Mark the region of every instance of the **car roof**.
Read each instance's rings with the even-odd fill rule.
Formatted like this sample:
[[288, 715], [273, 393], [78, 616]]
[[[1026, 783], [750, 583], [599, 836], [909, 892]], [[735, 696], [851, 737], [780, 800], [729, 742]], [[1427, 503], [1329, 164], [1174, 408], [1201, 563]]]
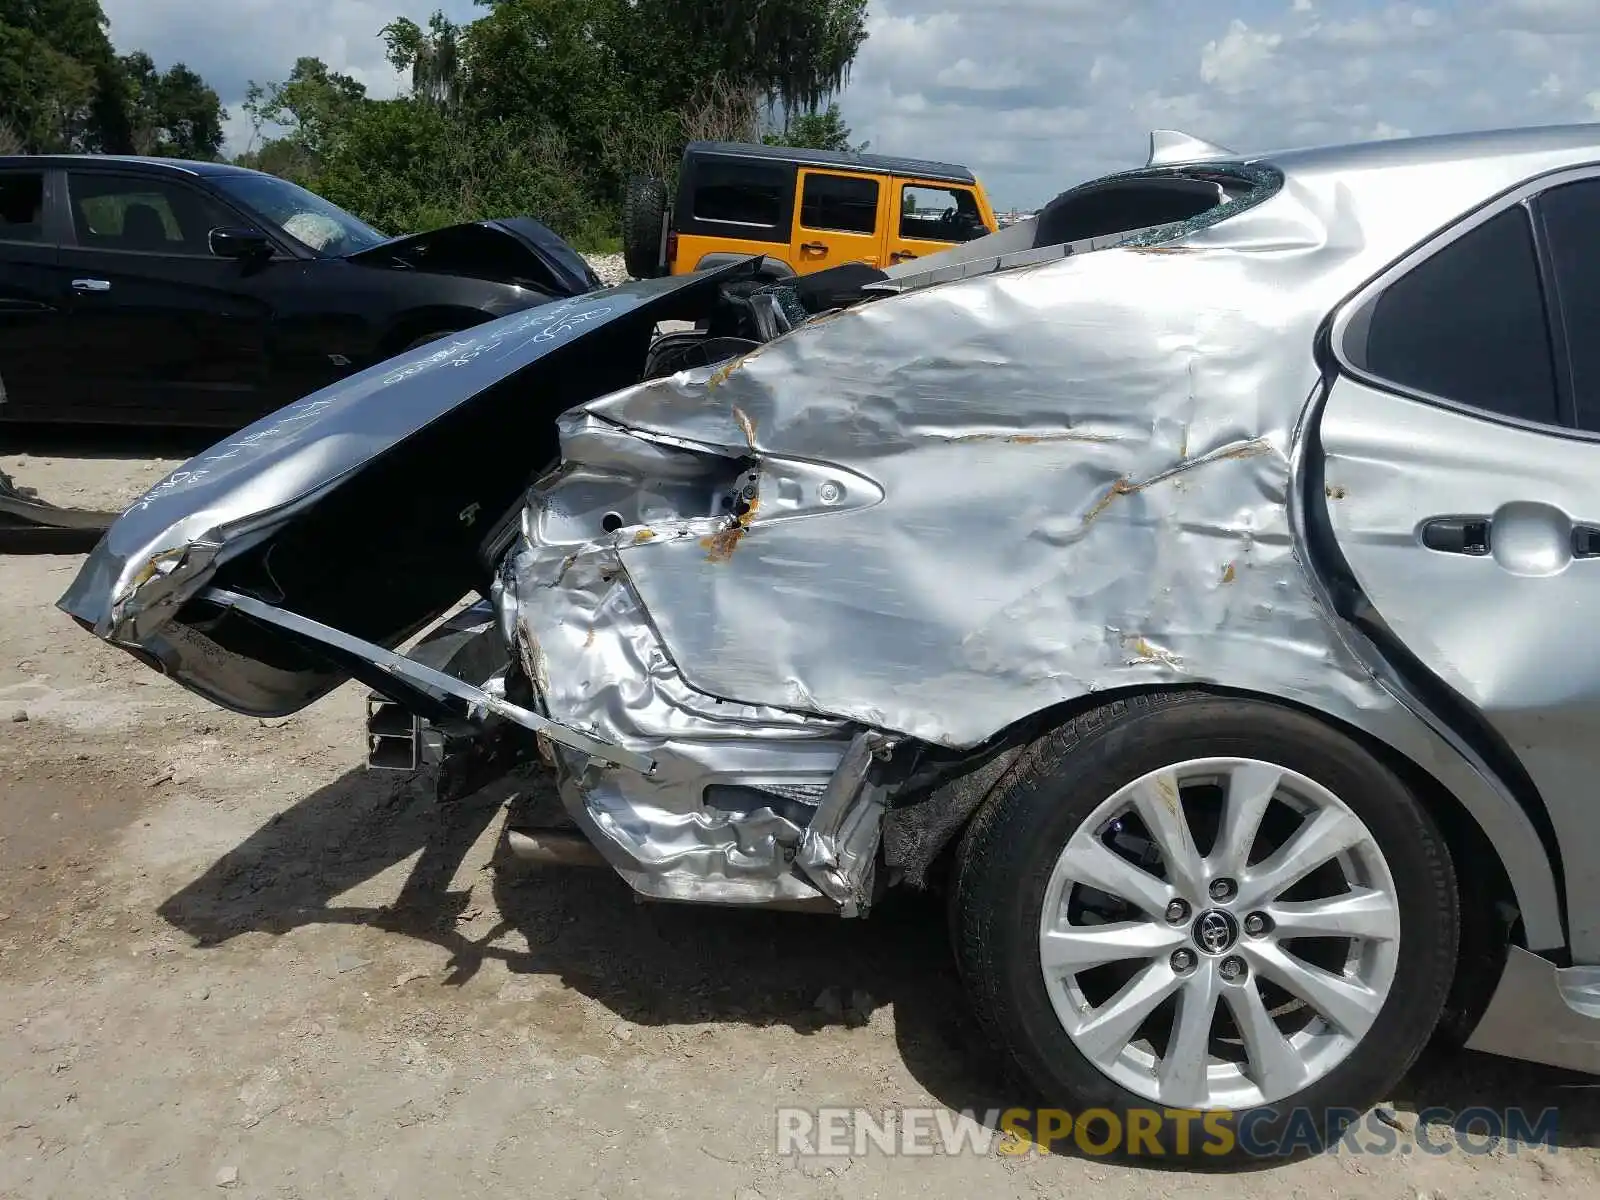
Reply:
[[955, 164], [882, 155], [809, 149], [749, 143], [697, 141], [686, 146], [686, 155], [748, 158], [807, 166], [837, 167], [879, 174], [918, 177], [931, 180], [974, 184], [977, 178], [969, 168]]
[[1320, 174], [1351, 170], [1381, 170], [1387, 167], [1406, 169], [1441, 163], [1491, 162], [1535, 155], [1556, 155], [1577, 161], [1591, 155], [1600, 159], [1600, 123], [1580, 123], [1430, 135], [1291, 149], [1243, 157], [1275, 166], [1290, 174], [1302, 172]]
[[198, 161], [148, 156], [87, 154], [48, 154], [44, 155], [14, 155], [0, 156], [0, 170], [35, 169], [60, 169], [132, 166], [174, 174], [194, 176], [255, 175], [262, 173], [230, 163]]

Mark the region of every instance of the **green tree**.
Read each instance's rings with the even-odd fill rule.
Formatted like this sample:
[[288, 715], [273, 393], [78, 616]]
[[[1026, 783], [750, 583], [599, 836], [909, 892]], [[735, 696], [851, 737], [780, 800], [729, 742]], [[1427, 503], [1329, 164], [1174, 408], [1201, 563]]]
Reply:
[[127, 150], [127, 126], [119, 70], [106, 31], [106, 19], [98, 0], [0, 0], [0, 118], [28, 150], [36, 152], [80, 150]]
[[313, 162], [328, 153], [346, 125], [359, 112], [366, 101], [366, 86], [346, 74], [330, 71], [323, 61], [315, 57], [300, 57], [286, 80], [263, 85], [250, 80], [243, 106], [258, 136], [267, 125], [285, 126], [287, 130], [285, 137]]
[[460, 220], [526, 213], [589, 245], [615, 232], [623, 179], [640, 170], [670, 176], [688, 140], [704, 137], [754, 139], [763, 107], [782, 106], [791, 136], [848, 142], [849, 131], [835, 109], [821, 106], [841, 86], [864, 35], [865, 0], [481, 0], [484, 16], [460, 27], [437, 12], [426, 25], [398, 17], [381, 30], [390, 64], [411, 77], [408, 96], [375, 101], [355, 82], [314, 59], [301, 59], [285, 81], [252, 86], [244, 106], [257, 131], [243, 162], [297, 179], [384, 229], [399, 232]]
[[388, 60], [397, 70], [410, 72], [413, 98], [447, 109], [455, 108], [468, 81], [464, 58], [465, 42], [461, 28], [446, 18], [442, 12], [434, 12], [426, 31], [408, 18], [400, 17], [384, 27], [380, 35], [386, 43]]
[[228, 117], [215, 91], [195, 72], [181, 62], [159, 74], [150, 56], [141, 51], [122, 57], [121, 64], [126, 84], [126, 103], [131, 125], [133, 147], [140, 152], [168, 157], [208, 160], [217, 158], [224, 140], [223, 123]]
[[763, 143], [770, 145], [843, 152], [863, 152], [870, 143], [864, 142], [856, 146], [851, 142], [852, 130], [845, 124], [837, 103], [830, 103], [825, 110], [791, 114], [782, 130], [770, 131], [763, 135]]

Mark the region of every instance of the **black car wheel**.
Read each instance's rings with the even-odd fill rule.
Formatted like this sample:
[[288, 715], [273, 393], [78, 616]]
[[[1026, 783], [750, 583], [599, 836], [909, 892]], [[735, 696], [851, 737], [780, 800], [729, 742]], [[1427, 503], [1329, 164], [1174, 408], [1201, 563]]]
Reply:
[[667, 187], [662, 180], [639, 176], [627, 180], [624, 198], [622, 226], [625, 264], [631, 276], [638, 279], [654, 278], [662, 273], [661, 260], [664, 220], [668, 205]]
[[[1444, 843], [1425, 810], [1391, 772], [1360, 746], [1315, 718], [1272, 703], [1196, 693], [1170, 693], [1114, 702], [1079, 717], [1034, 743], [975, 817], [958, 850], [951, 916], [960, 968], [984, 1029], [1048, 1104], [1078, 1115], [1095, 1109], [1123, 1130], [1122, 1150], [1151, 1151], [1125, 1139], [1135, 1122], [1156, 1126], [1162, 1153], [1276, 1153], [1308, 1123], [1325, 1140], [1329, 1112], [1364, 1112], [1403, 1076], [1431, 1035], [1452, 979], [1459, 932], [1455, 880]], [[1186, 1138], [1159, 1115], [1174, 1110], [1206, 1112], [1232, 1135]]]

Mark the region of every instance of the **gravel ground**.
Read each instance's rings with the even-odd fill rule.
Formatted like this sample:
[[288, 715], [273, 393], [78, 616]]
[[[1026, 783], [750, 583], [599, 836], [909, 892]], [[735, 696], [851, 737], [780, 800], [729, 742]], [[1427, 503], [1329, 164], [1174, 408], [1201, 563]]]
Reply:
[[611, 285], [627, 281], [630, 277], [624, 262], [624, 256], [620, 253], [615, 254], [585, 254], [584, 256], [604, 284]]
[[[260, 722], [219, 711], [80, 631], [52, 606], [82, 560], [0, 556], [0, 1049], [0, 1197], [190, 1196], [223, 1191], [257, 1197], [621, 1196], [775, 1198], [1096, 1196], [1335, 1197], [1386, 1200], [1595, 1196], [1600, 1177], [1598, 1093], [1551, 1071], [1465, 1054], [1430, 1054], [1391, 1099], [1401, 1127], [1429, 1106], [1561, 1106], [1562, 1152], [1321, 1157], [1269, 1170], [1217, 1175], [1128, 1167], [1081, 1155], [966, 1154], [929, 1162], [871, 1151], [826, 1159], [778, 1156], [774, 1143], [776, 1105], [999, 1107], [1019, 1102], [968, 1024], [935, 906], [905, 900], [862, 921], [639, 904], [609, 872], [550, 869], [507, 878], [488, 868], [506, 790], [440, 811], [414, 782], [361, 769], [362, 692], [349, 686], [290, 720]], [[199, 445], [102, 440], [27, 444], [0, 466], [59, 504], [121, 506]]]

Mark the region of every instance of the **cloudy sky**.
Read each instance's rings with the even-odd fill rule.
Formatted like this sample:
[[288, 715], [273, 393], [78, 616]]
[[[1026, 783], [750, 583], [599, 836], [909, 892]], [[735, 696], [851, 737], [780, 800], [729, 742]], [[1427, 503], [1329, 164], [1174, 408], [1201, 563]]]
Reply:
[[[1082, 179], [1142, 162], [1150, 128], [1175, 128], [1246, 150], [1487, 127], [1600, 119], [1600, 4], [1593, 0], [1436, 0], [1429, 4], [1375, 0], [988, 0], [870, 0], [869, 34], [840, 102], [848, 123], [878, 151], [964, 162], [979, 171], [999, 207], [1036, 205]], [[239, 107], [248, 80], [281, 79], [298, 55], [314, 55], [366, 82], [373, 95], [394, 95], [400, 83], [384, 62], [377, 31], [397, 14], [422, 20], [437, 7], [463, 22], [475, 14], [469, 0], [102, 0], [118, 49], [144, 48], [163, 66], [183, 60], [211, 81], [232, 111], [230, 139], [237, 150], [250, 133]]]

